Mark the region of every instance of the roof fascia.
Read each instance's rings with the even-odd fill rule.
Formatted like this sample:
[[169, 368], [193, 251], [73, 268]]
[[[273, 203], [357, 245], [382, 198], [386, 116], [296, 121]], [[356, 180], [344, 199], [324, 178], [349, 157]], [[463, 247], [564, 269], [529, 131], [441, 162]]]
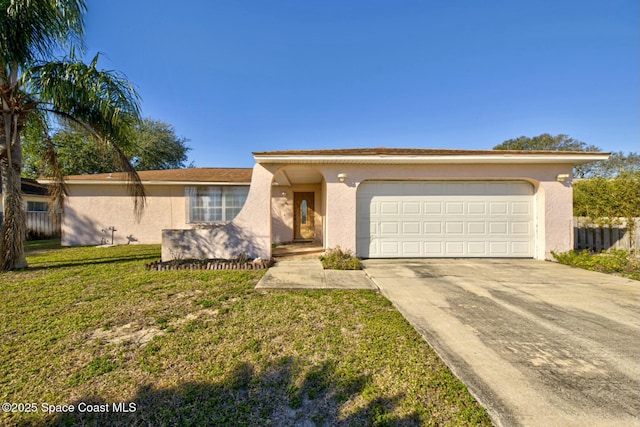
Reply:
[[[206, 181], [141, 181], [142, 184], [151, 186], [156, 185], [198, 185], [221, 186], [249, 186], [251, 182], [228, 182]], [[65, 180], [65, 185], [126, 185], [131, 183], [131, 182], [120, 180], [113, 180]], [[38, 181], [44, 184], [51, 184], [53, 181], [49, 179], [42, 179]]]
[[431, 155], [427, 156], [413, 155], [312, 155], [254, 155], [256, 162], [263, 164], [273, 163], [284, 164], [339, 164], [463, 164], [524, 164], [528, 163], [533, 164], [547, 163], [580, 164], [609, 159], [610, 153], [590, 153], [582, 155], [577, 154], [565, 155], [558, 155], [520, 154], [516, 155], [512, 154], [492, 155], [481, 154], [473, 155]]

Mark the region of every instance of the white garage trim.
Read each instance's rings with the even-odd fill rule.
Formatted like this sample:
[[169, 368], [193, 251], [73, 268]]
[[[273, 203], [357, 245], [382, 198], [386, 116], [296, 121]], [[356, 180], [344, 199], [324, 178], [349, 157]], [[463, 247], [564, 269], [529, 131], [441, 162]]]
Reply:
[[367, 258], [447, 257], [533, 257], [535, 253], [535, 231], [534, 188], [530, 183], [523, 181], [365, 181], [357, 188], [357, 255]]

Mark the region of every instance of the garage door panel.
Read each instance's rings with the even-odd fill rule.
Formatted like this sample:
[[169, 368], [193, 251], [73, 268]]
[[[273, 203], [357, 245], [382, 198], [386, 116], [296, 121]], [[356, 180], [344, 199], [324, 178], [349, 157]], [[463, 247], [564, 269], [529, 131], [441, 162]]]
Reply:
[[416, 201], [414, 202], [403, 202], [402, 205], [402, 211], [403, 215], [407, 216], [412, 215], [420, 215], [421, 213], [420, 207], [420, 203]]
[[423, 242], [423, 256], [428, 257], [437, 257], [444, 256], [444, 252], [443, 243], [438, 241], [439, 242], [432, 242]]
[[420, 222], [406, 222], [406, 221], [402, 223], [402, 231], [403, 235], [412, 235], [417, 236], [421, 235]]
[[467, 205], [467, 213], [470, 215], [485, 215], [487, 210], [486, 203], [482, 201], [477, 201], [475, 202], [468, 202]]
[[492, 215], [507, 215], [509, 210], [508, 208], [508, 204], [505, 200], [505, 202], [493, 202], [489, 203], [489, 214]]
[[509, 230], [509, 224], [506, 222], [495, 222], [493, 221], [489, 223], [489, 234], [492, 235], [507, 235]]
[[399, 241], [388, 241], [384, 240], [386, 241], [381, 241], [379, 246], [380, 248], [380, 252], [382, 257], [400, 257], [399, 245]]
[[511, 224], [511, 234], [514, 235], [529, 235], [531, 232], [530, 228], [530, 224], [527, 222], [514, 222], [512, 223]]
[[384, 221], [386, 222], [380, 222], [379, 225], [379, 234], [382, 236], [397, 236], [400, 234], [399, 231], [399, 225], [401, 225], [397, 222], [388, 222]]
[[405, 257], [421, 257], [421, 246], [420, 241], [403, 241], [402, 244], [402, 252]]
[[481, 235], [481, 236], [486, 234], [486, 223], [484, 222], [468, 222], [467, 225], [467, 234], [476, 236]]
[[526, 254], [529, 254], [531, 250], [531, 243], [522, 241], [523, 242], [512, 242], [511, 247], [511, 252], [516, 255], [519, 256], [530, 256]]
[[448, 215], [460, 215], [464, 213], [464, 202], [462, 201], [458, 201], [454, 202], [445, 202], [445, 213]]
[[468, 256], [488, 256], [487, 246], [487, 242], [483, 241], [472, 241], [467, 243], [467, 252]]
[[445, 222], [445, 233], [448, 234], [455, 234], [460, 235], [464, 234], [464, 222], [460, 221], [459, 222], [447, 221], [449, 222]]
[[441, 215], [443, 212], [443, 206], [442, 208], [443, 203], [438, 201], [428, 201], [423, 204], [425, 214], [437, 215]]
[[492, 241], [494, 242], [489, 242], [489, 251], [492, 255], [493, 256], [500, 257], [507, 256], [509, 253], [509, 242], [505, 241]]
[[531, 211], [531, 205], [529, 202], [525, 201], [522, 201], [518, 202], [512, 202], [511, 205], [511, 214], [516, 215], [530, 215]]
[[465, 248], [465, 241], [445, 241], [445, 252], [447, 256], [459, 256], [461, 257], [465, 255], [464, 246]]
[[380, 202], [380, 215], [398, 215], [399, 211], [399, 204], [398, 202], [390, 201], [382, 201], [384, 202]]
[[[376, 202], [374, 202], [370, 204], [369, 214], [372, 215], [378, 215], [378, 203]], [[370, 199], [365, 199], [363, 200], [367, 201]]]
[[384, 181], [380, 182], [365, 182], [358, 187], [357, 226], [357, 255], [370, 257], [532, 257], [534, 249], [533, 187], [527, 182], [489, 181]]
[[424, 222], [424, 234], [427, 235], [441, 235], [443, 230], [443, 224], [440, 222]]

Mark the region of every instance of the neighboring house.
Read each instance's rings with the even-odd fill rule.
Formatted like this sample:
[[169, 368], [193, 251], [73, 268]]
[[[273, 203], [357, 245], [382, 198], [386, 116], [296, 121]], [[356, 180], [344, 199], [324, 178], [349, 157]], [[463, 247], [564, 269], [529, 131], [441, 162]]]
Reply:
[[146, 206], [142, 218], [137, 222], [133, 212], [133, 202], [127, 191], [126, 173], [98, 174], [69, 176], [65, 178], [69, 192], [65, 205], [65, 212], [63, 216], [61, 242], [63, 246], [92, 245], [111, 242], [111, 227], [115, 228], [113, 234], [114, 244], [139, 243], [160, 243], [163, 229], [183, 229], [205, 225], [224, 224], [232, 220], [241, 209], [248, 193], [253, 169], [241, 168], [191, 168], [184, 169], [145, 171], [138, 172], [147, 193]]
[[[609, 158], [607, 153], [531, 151], [459, 150], [374, 148], [362, 149], [283, 151], [256, 152], [253, 173], [245, 169], [188, 169], [180, 171], [140, 172], [148, 193], [148, 206], [140, 224], [135, 224], [131, 200], [127, 198], [124, 182], [117, 174], [69, 178], [70, 197], [63, 225], [63, 244], [94, 244], [101, 228], [115, 226], [119, 244], [130, 233], [141, 242], [158, 242], [162, 233], [162, 257], [228, 258], [244, 254], [269, 258], [273, 243], [312, 239], [325, 248], [340, 246], [362, 257], [518, 257], [542, 259], [550, 258], [550, 251], [565, 251], [573, 248], [571, 171], [574, 165]], [[183, 177], [164, 180], [150, 176], [163, 173], [169, 175], [180, 173]], [[211, 175], [191, 178], [207, 170]], [[226, 175], [221, 180], [216, 171]]]
[[[21, 188], [23, 200], [23, 207], [26, 213], [27, 227], [27, 237], [32, 237], [43, 238], [56, 236], [60, 236], [60, 221], [49, 214], [49, 193], [47, 187], [33, 179], [25, 178], [21, 178]], [[3, 210], [2, 189], [0, 185], [0, 224], [2, 223], [3, 217]], [[59, 216], [59, 213], [54, 214]]]
[[[24, 205], [24, 208], [29, 212], [48, 212], [48, 207], [49, 195], [47, 187], [45, 185], [41, 184], [35, 180], [27, 178], [21, 178], [21, 188]], [[1, 214], [3, 205], [2, 192], [2, 188], [0, 185], [0, 214]]]

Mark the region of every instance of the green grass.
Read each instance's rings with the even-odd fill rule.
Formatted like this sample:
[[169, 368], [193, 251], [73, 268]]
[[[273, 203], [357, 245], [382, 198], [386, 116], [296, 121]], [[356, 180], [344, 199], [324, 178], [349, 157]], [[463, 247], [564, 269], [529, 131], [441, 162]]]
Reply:
[[[254, 291], [262, 271], [144, 271], [143, 264], [159, 257], [159, 247], [142, 245], [107, 248], [64, 248], [33, 242], [28, 251], [29, 270], [0, 274], [0, 402], [36, 403], [37, 412], [25, 413], [0, 412], [0, 425], [294, 425], [306, 423], [313, 425], [491, 425], [487, 414], [421, 338], [384, 297], [372, 291]], [[44, 405], [74, 405], [75, 413], [43, 413]], [[109, 413], [78, 412], [82, 404], [102, 405]], [[133, 412], [113, 412], [120, 403]]]
[[640, 259], [636, 257], [631, 256], [629, 251], [623, 250], [618, 250], [604, 251], [601, 253], [593, 253], [586, 250], [578, 252], [572, 250], [564, 253], [558, 253], [552, 252], [553, 257], [559, 262], [563, 264], [588, 270], [616, 274], [635, 280], [640, 280]]

